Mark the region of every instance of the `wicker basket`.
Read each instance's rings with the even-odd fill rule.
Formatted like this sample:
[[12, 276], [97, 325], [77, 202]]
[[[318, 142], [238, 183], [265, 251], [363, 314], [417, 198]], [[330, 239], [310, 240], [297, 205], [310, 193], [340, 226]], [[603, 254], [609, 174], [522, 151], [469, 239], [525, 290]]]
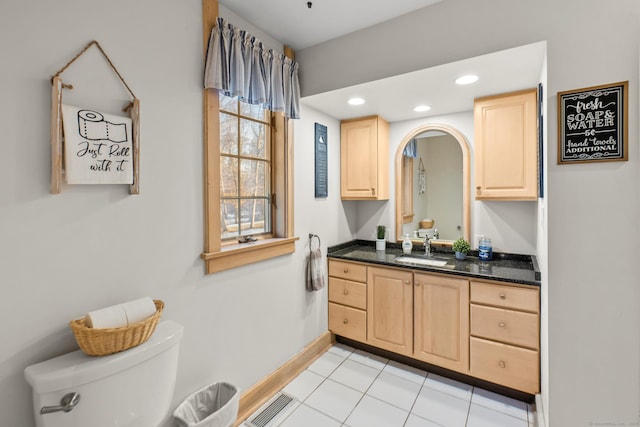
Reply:
[[159, 300], [154, 300], [156, 308], [156, 313], [144, 320], [126, 327], [103, 329], [97, 329], [86, 327], [84, 318], [72, 320], [69, 324], [80, 347], [86, 354], [93, 356], [102, 356], [120, 352], [144, 343], [153, 333], [160, 318], [165, 304]]
[[426, 229], [431, 228], [434, 226], [434, 221], [432, 220], [422, 220], [424, 221], [420, 221], [419, 224], [420, 228]]

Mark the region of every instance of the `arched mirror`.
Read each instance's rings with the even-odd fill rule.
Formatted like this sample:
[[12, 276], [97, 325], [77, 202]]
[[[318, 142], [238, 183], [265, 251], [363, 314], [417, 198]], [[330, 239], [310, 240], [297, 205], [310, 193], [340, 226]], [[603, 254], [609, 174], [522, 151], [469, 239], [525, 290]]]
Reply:
[[433, 238], [433, 243], [450, 246], [457, 238], [463, 237], [470, 242], [470, 149], [466, 139], [459, 131], [447, 125], [437, 124], [425, 124], [411, 131], [401, 142], [396, 153], [395, 163], [396, 181], [396, 240], [402, 240], [405, 234], [422, 239], [426, 234]]

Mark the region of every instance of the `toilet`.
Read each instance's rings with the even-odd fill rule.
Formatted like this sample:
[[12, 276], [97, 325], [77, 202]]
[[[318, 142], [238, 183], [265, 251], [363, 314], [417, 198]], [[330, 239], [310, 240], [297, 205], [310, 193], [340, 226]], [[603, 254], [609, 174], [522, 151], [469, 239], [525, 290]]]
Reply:
[[36, 427], [157, 427], [168, 415], [175, 386], [179, 346], [183, 333], [183, 325], [168, 320], [158, 323], [154, 334], [143, 344], [119, 353], [101, 357], [89, 356], [79, 350], [25, 368], [25, 378], [32, 388]]

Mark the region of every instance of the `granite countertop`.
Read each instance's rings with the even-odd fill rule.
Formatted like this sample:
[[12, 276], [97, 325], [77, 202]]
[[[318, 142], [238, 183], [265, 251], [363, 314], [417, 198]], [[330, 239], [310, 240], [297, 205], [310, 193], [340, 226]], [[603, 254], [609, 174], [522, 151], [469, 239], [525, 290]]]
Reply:
[[[443, 267], [415, 264], [405, 264], [394, 260], [404, 254], [400, 244], [387, 242], [387, 246], [384, 252], [375, 250], [375, 241], [359, 240], [354, 240], [342, 244], [329, 247], [327, 257], [332, 258], [364, 262], [376, 264], [431, 272], [446, 273], [475, 278], [488, 279], [506, 282], [540, 286], [540, 273], [535, 255], [510, 254], [494, 252], [492, 261], [480, 261], [477, 256], [477, 251], [471, 251], [463, 261], [456, 260], [454, 254], [450, 249], [432, 246], [432, 258], [448, 261]], [[413, 255], [425, 257], [423, 248], [414, 246]]]

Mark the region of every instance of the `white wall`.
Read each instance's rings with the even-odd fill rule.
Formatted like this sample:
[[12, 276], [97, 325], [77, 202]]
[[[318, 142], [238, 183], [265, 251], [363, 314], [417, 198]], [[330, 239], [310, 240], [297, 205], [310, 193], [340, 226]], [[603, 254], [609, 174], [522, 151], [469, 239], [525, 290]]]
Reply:
[[[69, 0], [46, 2], [7, 0], [0, 7], [0, 51], [4, 56], [0, 82], [0, 122], [3, 132], [0, 178], [0, 332], [0, 426], [34, 427], [30, 390], [22, 374], [26, 366], [78, 348], [67, 325], [69, 320], [96, 308], [147, 295], [164, 300], [166, 306], [163, 317], [185, 325], [173, 406], [194, 390], [211, 382], [226, 380], [246, 389], [281, 365], [327, 329], [326, 290], [311, 294], [304, 291], [304, 259], [308, 251], [307, 233], [319, 233], [324, 247], [351, 239], [356, 215], [339, 200], [339, 126], [335, 120], [302, 106], [303, 120], [295, 122], [295, 231], [300, 238], [294, 254], [205, 277], [201, 253], [203, 248], [202, 21], [200, 0], [175, 1], [159, 0], [92, 2]], [[99, 41], [141, 102], [141, 195], [129, 196], [126, 186], [63, 186], [62, 195], [49, 194], [50, 153], [49, 138], [50, 77], [92, 39]], [[93, 49], [62, 77], [76, 88], [64, 93], [65, 100], [119, 109], [128, 96]], [[329, 154], [329, 198], [314, 199], [313, 125], [316, 121], [328, 126]]]
[[[516, 239], [519, 245], [534, 243], [543, 262], [542, 304], [543, 324], [542, 384], [545, 415], [549, 426], [632, 425], [640, 422], [640, 290], [635, 259], [640, 235], [637, 219], [640, 215], [638, 183], [640, 172], [638, 149], [638, 96], [640, 21], [640, 3], [635, 0], [608, 2], [582, 0], [514, 2], [509, 0], [449, 0], [411, 14], [298, 52], [298, 58], [305, 66], [303, 89], [305, 95], [322, 92], [538, 41], [547, 41], [546, 127], [546, 196], [538, 211], [522, 213], [527, 224], [533, 224], [533, 235], [526, 232]], [[629, 80], [629, 161], [622, 162], [556, 165], [557, 129], [556, 92]], [[486, 204], [485, 215], [498, 217], [492, 226], [510, 226], [502, 207]], [[514, 205], [508, 215], [511, 219], [522, 207]], [[358, 233], [370, 234], [368, 228]]]

